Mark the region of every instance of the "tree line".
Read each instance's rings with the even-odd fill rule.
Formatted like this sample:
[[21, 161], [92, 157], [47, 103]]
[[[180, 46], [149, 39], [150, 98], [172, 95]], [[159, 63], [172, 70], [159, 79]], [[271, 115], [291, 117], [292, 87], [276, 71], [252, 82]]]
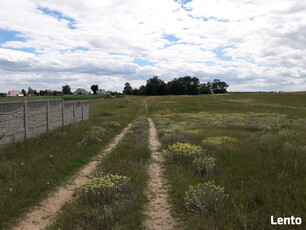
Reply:
[[143, 85], [138, 88], [133, 88], [129, 82], [125, 83], [123, 93], [127, 95], [149, 95], [147, 96], [154, 95], [188, 95], [211, 94], [218, 94], [227, 92], [228, 84], [220, 79], [214, 79], [213, 82], [201, 83], [197, 77], [184, 76], [186, 77], [175, 78], [171, 81], [167, 82], [167, 83], [161, 79], [157, 76], [155, 76], [149, 79], [148, 78], [146, 85]]

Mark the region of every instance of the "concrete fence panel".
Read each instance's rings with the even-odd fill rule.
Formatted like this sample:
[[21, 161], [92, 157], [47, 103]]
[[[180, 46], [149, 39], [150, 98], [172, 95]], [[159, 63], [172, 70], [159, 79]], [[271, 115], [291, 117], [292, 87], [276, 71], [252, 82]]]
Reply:
[[27, 138], [29, 137], [33, 137], [46, 132], [48, 131], [48, 126], [47, 105], [47, 101], [28, 101], [27, 104], [27, 125], [28, 131]]
[[91, 102], [87, 101], [85, 103], [84, 101], [83, 108], [83, 116], [84, 120], [86, 120], [90, 118], [90, 103]]
[[64, 105], [65, 111], [64, 109], [65, 113], [65, 118], [64, 116], [65, 121], [65, 125], [66, 125], [70, 124], [74, 122], [74, 102], [70, 101], [72, 102], [65, 102]]
[[11, 103], [9, 102], [4, 104], [0, 103], [0, 144], [3, 144], [8, 143], [12, 141], [17, 141], [24, 140], [25, 138], [25, 125], [24, 127], [25, 121], [25, 110], [24, 104], [23, 102], [17, 103]]
[[83, 112], [82, 107], [83, 103], [81, 102], [75, 102], [75, 117], [76, 115], [75, 120], [75, 122], [78, 122], [83, 120], [83, 115], [82, 117]]
[[61, 99], [53, 99], [51, 100], [34, 100], [12, 101], [0, 101], [0, 145], [2, 145], [11, 142], [20, 141], [30, 137], [33, 137], [38, 135], [55, 129], [62, 126], [88, 119], [90, 118], [90, 101], [65, 101]]
[[50, 123], [49, 130], [53, 130], [63, 125], [63, 117], [62, 112], [63, 114], [62, 107], [62, 101], [50, 101], [49, 104], [49, 119]]

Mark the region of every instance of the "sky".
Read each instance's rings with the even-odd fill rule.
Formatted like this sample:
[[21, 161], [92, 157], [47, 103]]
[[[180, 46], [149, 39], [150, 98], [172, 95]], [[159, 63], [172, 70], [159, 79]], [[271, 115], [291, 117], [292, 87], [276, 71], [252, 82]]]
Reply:
[[85, 0], [0, 0], [0, 92], [31, 87], [37, 89], [52, 89], [61, 90], [62, 86], [68, 84], [73, 90], [80, 88], [90, 89], [91, 84], [98, 84], [101, 89], [122, 91], [125, 82], [130, 82], [135, 88], [145, 83], [148, 78], [157, 76], [166, 81], [185, 76], [197, 76], [203, 83], [217, 78], [229, 83], [228, 91], [297, 91], [306, 90], [306, 0]]

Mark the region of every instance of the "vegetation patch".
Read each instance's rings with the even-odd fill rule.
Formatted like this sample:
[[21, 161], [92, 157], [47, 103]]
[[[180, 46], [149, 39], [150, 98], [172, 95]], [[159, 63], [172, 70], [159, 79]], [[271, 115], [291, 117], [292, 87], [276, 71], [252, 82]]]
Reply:
[[205, 150], [200, 146], [193, 145], [188, 143], [182, 143], [178, 142], [176, 143], [168, 146], [167, 149], [164, 149], [163, 152], [164, 157], [167, 163], [182, 162], [192, 162], [192, 161], [195, 157], [203, 155], [205, 152]]
[[185, 201], [185, 205], [188, 211], [192, 213], [199, 213], [204, 212], [210, 214], [219, 212], [223, 209], [227, 196], [224, 191], [224, 188], [216, 185], [213, 181], [211, 182], [209, 181], [205, 183], [200, 183], [194, 186], [190, 186], [187, 192], [186, 191]]
[[93, 178], [83, 183], [80, 188], [80, 195], [81, 199], [86, 202], [92, 204], [107, 202], [109, 202], [119, 197], [123, 193], [128, 191], [129, 184], [130, 180], [128, 177], [116, 174], [110, 174], [102, 175], [96, 174]]
[[[82, 166], [87, 163], [94, 155], [98, 154], [105, 145], [110, 142], [115, 135], [121, 131], [122, 127], [110, 127], [106, 128], [101, 125], [105, 122], [117, 122], [125, 126], [135, 117], [139, 107], [139, 102], [140, 98], [132, 98], [128, 101], [124, 99], [98, 100], [92, 101], [92, 110], [91, 119], [59, 128], [51, 132], [43, 134], [37, 137], [28, 139], [24, 142], [12, 143], [0, 149], [0, 229], [7, 229], [16, 222], [16, 218], [43, 199], [50, 192], [62, 183], [66, 181]], [[107, 116], [101, 116], [101, 112], [110, 113], [116, 113], [116, 116], [111, 117]], [[124, 103], [126, 106], [125, 110], [115, 108]]]
[[195, 170], [196, 170], [199, 175], [211, 175], [213, 172], [215, 165], [216, 159], [217, 158], [206, 155], [206, 156], [195, 157], [192, 163], [193, 166]]
[[[306, 182], [304, 176], [306, 172], [306, 118], [306, 110], [300, 108], [305, 106], [306, 94], [230, 94], [226, 96], [218, 96], [212, 95], [192, 97], [184, 96], [151, 97], [147, 99], [149, 111], [153, 115], [159, 135], [165, 149], [178, 142], [192, 145], [201, 146], [206, 149], [206, 153], [191, 159], [193, 161], [174, 161], [170, 164], [166, 164], [166, 175], [171, 187], [170, 194], [173, 210], [181, 220], [181, 228], [186, 229], [274, 229], [270, 222], [271, 212], [275, 216], [300, 216], [306, 219], [305, 212], [306, 203], [305, 192]], [[193, 212], [186, 212], [186, 191], [190, 191], [188, 187], [206, 183], [212, 181], [225, 190], [229, 197], [222, 207], [221, 211], [212, 212], [198, 211], [206, 215], [197, 215]], [[175, 105], [170, 107], [162, 101], [175, 101]], [[186, 134], [190, 130], [200, 130], [191, 136]], [[206, 165], [213, 165], [211, 173]], [[289, 230], [293, 226], [281, 226]], [[208, 160], [210, 156], [215, 159]], [[244, 100], [242, 104], [240, 100]]]
[[72, 203], [66, 204], [55, 222], [49, 229], [65, 229], [69, 230], [82, 229], [125, 229], [129, 230], [139, 229], [143, 229], [142, 225], [144, 218], [143, 208], [147, 201], [144, 193], [149, 177], [147, 174], [147, 167], [150, 156], [150, 152], [148, 148], [148, 122], [146, 117], [140, 115], [145, 114], [145, 110], [142, 105], [138, 111], [140, 117], [132, 124], [131, 132], [127, 132], [126, 135], [113, 151], [104, 157], [98, 167], [95, 175], [87, 182], [82, 187], [78, 192], [80, 196]]

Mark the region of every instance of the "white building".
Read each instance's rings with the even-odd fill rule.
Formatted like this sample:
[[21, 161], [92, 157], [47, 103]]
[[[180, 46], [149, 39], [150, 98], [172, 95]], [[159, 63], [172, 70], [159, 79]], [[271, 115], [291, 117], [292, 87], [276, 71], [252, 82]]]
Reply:
[[75, 95], [89, 95], [89, 92], [84, 89], [80, 88], [79, 88], [72, 94]]

